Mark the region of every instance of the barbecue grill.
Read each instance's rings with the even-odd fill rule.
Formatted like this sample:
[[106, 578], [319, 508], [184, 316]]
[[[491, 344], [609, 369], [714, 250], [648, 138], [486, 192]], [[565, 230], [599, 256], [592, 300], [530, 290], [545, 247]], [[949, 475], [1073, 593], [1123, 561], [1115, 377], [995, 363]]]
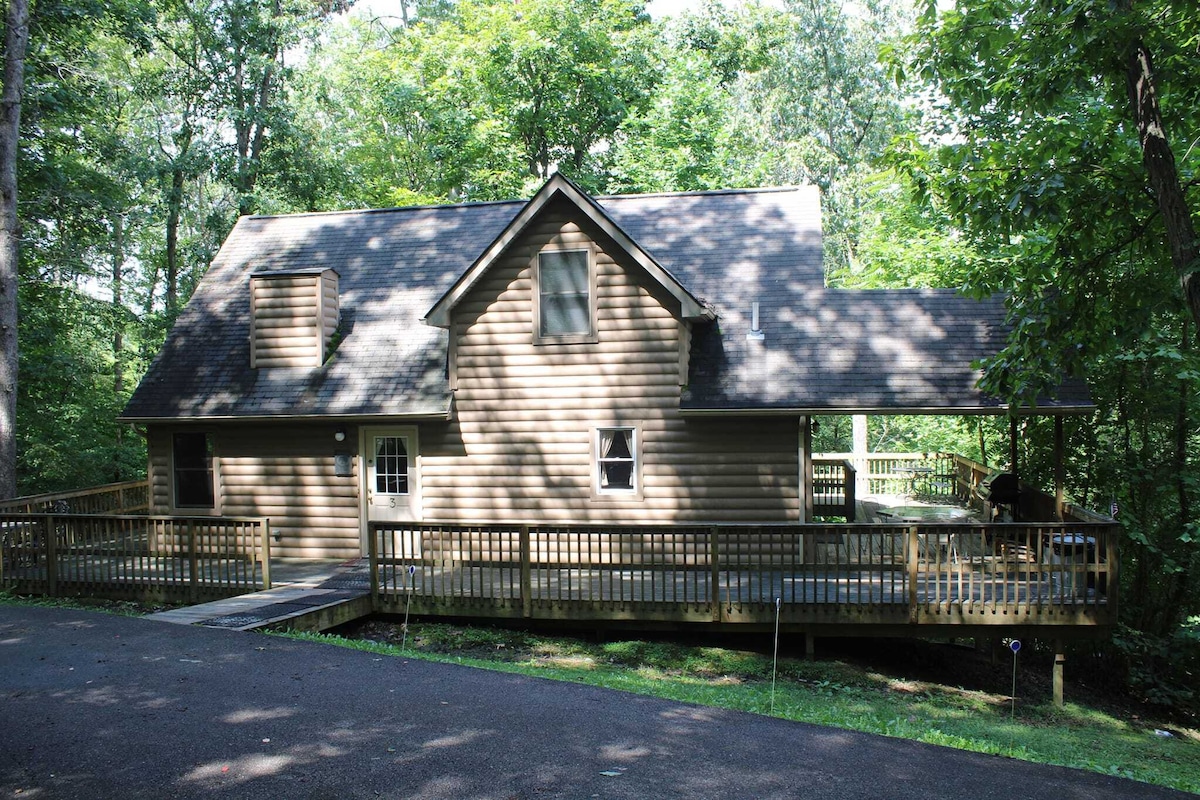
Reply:
[[1018, 516], [1018, 509], [1020, 494], [1018, 477], [1015, 473], [1007, 472], [997, 472], [986, 477], [976, 488], [977, 495], [985, 502], [993, 507], [1000, 506], [1006, 506], [1010, 508], [1014, 521]]

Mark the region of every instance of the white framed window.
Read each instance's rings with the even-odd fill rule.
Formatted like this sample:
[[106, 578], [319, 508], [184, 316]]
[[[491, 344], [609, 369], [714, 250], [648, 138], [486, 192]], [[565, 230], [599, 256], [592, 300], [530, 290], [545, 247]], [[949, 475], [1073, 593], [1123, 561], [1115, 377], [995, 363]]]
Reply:
[[213, 436], [208, 432], [177, 432], [172, 435], [172, 474], [173, 504], [177, 509], [216, 509]]
[[536, 255], [534, 265], [534, 281], [537, 296], [534, 311], [534, 338], [536, 343], [584, 343], [596, 341], [596, 308], [594, 262], [591, 249], [544, 249]]
[[639, 467], [638, 453], [640, 445], [637, 428], [633, 427], [596, 428], [596, 492], [601, 495], [636, 495], [640, 493]]
[[374, 483], [374, 493], [382, 495], [408, 495], [410, 491], [409, 470], [410, 461], [407, 437], [401, 436], [380, 435], [373, 438], [374, 463], [373, 467]]

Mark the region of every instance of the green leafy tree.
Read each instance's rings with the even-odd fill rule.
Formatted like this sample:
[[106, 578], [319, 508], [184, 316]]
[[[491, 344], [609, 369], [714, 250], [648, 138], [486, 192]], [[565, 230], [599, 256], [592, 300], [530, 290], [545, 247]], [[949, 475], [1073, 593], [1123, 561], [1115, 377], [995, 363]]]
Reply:
[[[1200, 66], [1194, 58], [1194, 4], [1049, 4], [1015, 2], [966, 5], [940, 15], [930, 6], [913, 38], [906, 71], [927, 81], [938, 101], [923, 136], [911, 141], [900, 162], [922, 194], [938, 201], [979, 252], [989, 254], [968, 273], [968, 287], [979, 293], [1002, 291], [1008, 295], [1015, 332], [1007, 348], [988, 364], [986, 388], [1021, 404], [1052, 391], [1062, 374], [1085, 374], [1100, 409], [1091, 427], [1075, 439], [1083, 454], [1072, 493], [1102, 507], [1115, 501], [1129, 537], [1124, 574], [1129, 582], [1124, 608], [1128, 619], [1143, 630], [1165, 634], [1200, 605], [1200, 549], [1195, 532], [1197, 365], [1188, 250], [1189, 202], [1195, 186], [1191, 161], [1174, 162], [1167, 133], [1200, 128]], [[1035, 473], [1048, 459], [1029, 453]]]

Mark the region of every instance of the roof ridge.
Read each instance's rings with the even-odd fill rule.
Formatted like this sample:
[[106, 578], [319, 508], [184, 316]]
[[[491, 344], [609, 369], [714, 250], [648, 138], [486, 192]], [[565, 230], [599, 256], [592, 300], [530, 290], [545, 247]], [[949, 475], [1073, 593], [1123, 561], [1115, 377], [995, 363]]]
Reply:
[[632, 193], [609, 195], [596, 195], [592, 198], [598, 201], [625, 199], [648, 198], [673, 198], [677, 197], [772, 193], [797, 192], [803, 189], [816, 188], [814, 184], [794, 184], [782, 186], [750, 187], [701, 190], [692, 190], [669, 192]]
[[502, 205], [523, 205], [528, 201], [516, 199], [509, 200], [473, 201], [458, 203], [436, 204], [428, 204], [379, 208], [348, 209], [271, 214], [258, 214], [244, 215], [241, 219], [269, 220], [274, 219], [292, 219], [304, 217], [338, 216], [345, 215], [397, 213], [412, 211], [443, 210]]

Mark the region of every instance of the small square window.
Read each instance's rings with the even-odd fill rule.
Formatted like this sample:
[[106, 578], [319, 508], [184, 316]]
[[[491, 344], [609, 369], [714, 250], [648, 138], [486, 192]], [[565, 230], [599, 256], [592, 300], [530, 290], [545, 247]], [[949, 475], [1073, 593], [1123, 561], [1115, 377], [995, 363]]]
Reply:
[[594, 335], [591, 259], [589, 250], [548, 250], [538, 253], [537, 260], [538, 319], [536, 331], [538, 339], [585, 341]]
[[598, 489], [599, 493], [636, 493], [638, 489], [637, 441], [636, 428], [603, 428], [597, 430], [597, 467]]

